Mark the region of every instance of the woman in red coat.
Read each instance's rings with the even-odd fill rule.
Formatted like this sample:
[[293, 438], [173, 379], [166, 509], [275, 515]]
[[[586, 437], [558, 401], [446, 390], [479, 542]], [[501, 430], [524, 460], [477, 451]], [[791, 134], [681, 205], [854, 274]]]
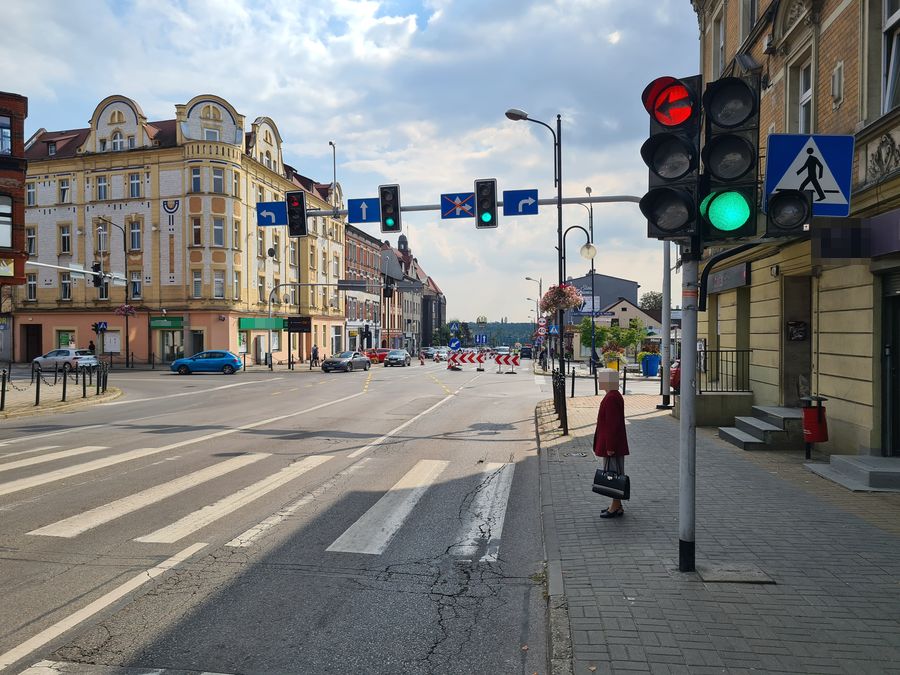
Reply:
[[[603, 460], [605, 470], [610, 470], [621, 474], [625, 473], [625, 457], [629, 452], [625, 427], [624, 406], [624, 399], [618, 390], [609, 390], [600, 403], [594, 437], [594, 454]], [[611, 505], [600, 513], [600, 518], [611, 518], [624, 515], [624, 511], [620, 499], [613, 499]]]

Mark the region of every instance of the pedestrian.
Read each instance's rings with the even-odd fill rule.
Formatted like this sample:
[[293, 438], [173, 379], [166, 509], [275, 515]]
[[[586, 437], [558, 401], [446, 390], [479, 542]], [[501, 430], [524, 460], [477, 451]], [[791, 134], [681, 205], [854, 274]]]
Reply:
[[93, 340], [91, 340], [88, 345], [88, 349], [91, 354], [94, 354], [96, 349]]
[[319, 367], [319, 354], [318, 345], [314, 344], [312, 349], [311, 360], [311, 367]]
[[[624, 398], [616, 388], [606, 393], [600, 404], [594, 436], [594, 454], [604, 462], [604, 470], [613, 471], [621, 475], [625, 475], [625, 456], [629, 454], [629, 450], [625, 426], [624, 409]], [[609, 507], [601, 512], [599, 518], [611, 518], [624, 515], [621, 500], [614, 498]]]

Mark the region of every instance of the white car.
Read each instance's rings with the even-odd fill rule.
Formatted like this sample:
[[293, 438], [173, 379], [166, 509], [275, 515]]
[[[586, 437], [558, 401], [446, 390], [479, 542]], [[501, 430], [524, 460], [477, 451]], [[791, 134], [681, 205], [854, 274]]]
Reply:
[[90, 367], [99, 365], [98, 359], [93, 353], [86, 349], [68, 348], [58, 348], [34, 359], [32, 362], [43, 370], [51, 370], [58, 366], [65, 370], [69, 370], [84, 366]]
[[498, 355], [506, 355], [510, 354], [510, 347], [508, 346], [500, 346], [496, 347], [495, 352]]

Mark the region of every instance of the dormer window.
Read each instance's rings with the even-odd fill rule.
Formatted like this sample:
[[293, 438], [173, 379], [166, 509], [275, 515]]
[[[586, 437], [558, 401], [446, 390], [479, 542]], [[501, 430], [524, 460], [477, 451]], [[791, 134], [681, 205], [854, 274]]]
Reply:
[[49, 142], [48, 145], [48, 155], [53, 156], [57, 155], [56, 154], [56, 143], [54, 142]]
[[124, 136], [117, 130], [112, 137], [112, 147], [113, 151], [119, 151], [124, 150], [125, 146]]
[[221, 120], [221, 113], [219, 109], [215, 106], [210, 104], [206, 104], [201, 110], [201, 117], [208, 119], [217, 120]]
[[106, 139], [100, 139], [99, 142], [99, 148], [100, 152], [105, 152], [107, 148], [107, 143]]
[[272, 161], [271, 154], [268, 150], [267, 152], [266, 150], [264, 163], [267, 168], [271, 169], [272, 167]]
[[125, 122], [125, 118], [123, 112], [119, 110], [114, 110], [111, 114], [109, 120], [109, 124], [113, 125], [118, 124], [122, 124]]
[[203, 132], [204, 134], [204, 140], [209, 141], [219, 141], [219, 130], [215, 129], [204, 128]]

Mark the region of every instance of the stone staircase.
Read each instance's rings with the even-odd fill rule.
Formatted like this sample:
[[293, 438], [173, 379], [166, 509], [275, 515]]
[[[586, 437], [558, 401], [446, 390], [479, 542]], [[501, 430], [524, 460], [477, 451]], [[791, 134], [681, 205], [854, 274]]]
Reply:
[[734, 419], [735, 427], [718, 427], [718, 436], [741, 449], [749, 451], [764, 449], [789, 450], [803, 450], [802, 416], [801, 409], [775, 406], [752, 406], [752, 416], [739, 416]]
[[853, 491], [900, 491], [900, 457], [887, 457], [860, 455], [831, 455], [829, 464], [815, 463], [805, 463], [805, 467], [814, 473], [839, 484]]

